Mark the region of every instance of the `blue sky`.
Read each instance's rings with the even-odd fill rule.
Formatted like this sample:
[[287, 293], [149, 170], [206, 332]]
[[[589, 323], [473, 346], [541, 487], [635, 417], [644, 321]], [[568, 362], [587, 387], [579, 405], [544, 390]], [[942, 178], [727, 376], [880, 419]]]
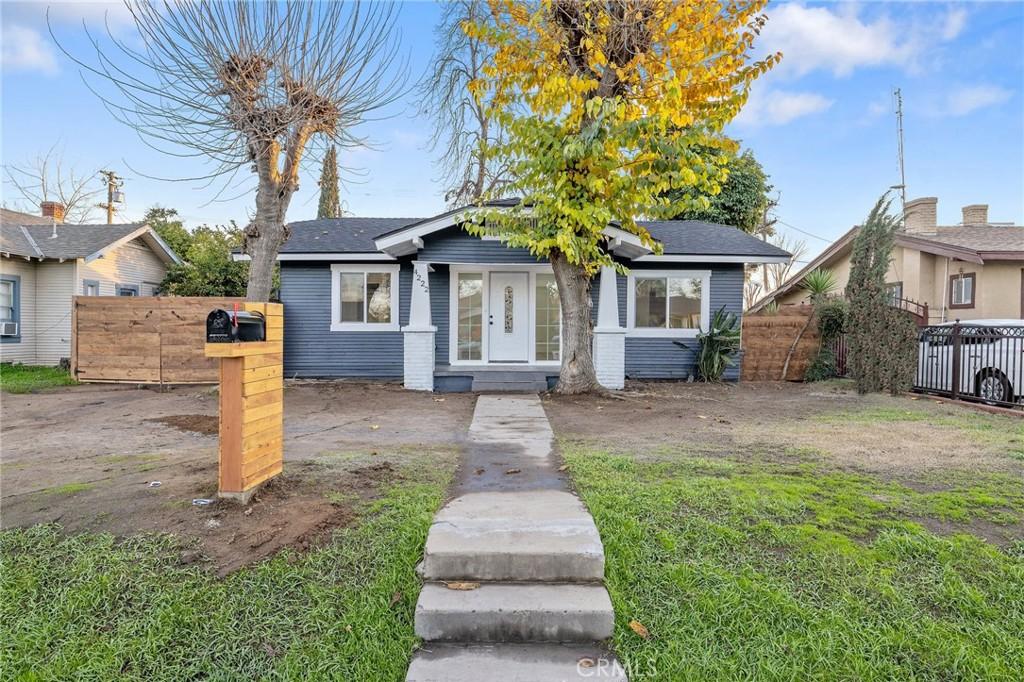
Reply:
[[[727, 131], [752, 149], [771, 176], [780, 197], [780, 230], [807, 242], [807, 258], [864, 217], [880, 192], [899, 181], [891, 89], [900, 86], [904, 99], [908, 197], [938, 196], [940, 223], [957, 223], [964, 204], [989, 203], [991, 220], [1024, 222], [1024, 3], [969, 2], [971, 3], [773, 3], [768, 10], [770, 20], [759, 44], [763, 50], [782, 50], [783, 63], [755, 85], [749, 104]], [[60, 141], [66, 160], [80, 169], [112, 167], [126, 177], [124, 219], [138, 218], [153, 203], [177, 208], [190, 225], [236, 220], [244, 224], [251, 209], [251, 193], [228, 201], [214, 201], [216, 190], [187, 182], [161, 182], [145, 176], [194, 176], [199, 166], [172, 160], [148, 148], [129, 130], [113, 119], [83, 83], [77, 67], [56, 49], [46, 29], [45, 14], [48, 3], [55, 32], [70, 52], [88, 56], [82, 21], [101, 31], [105, 17], [117, 34], [130, 37], [132, 28], [117, 4], [90, 3], [3, 2], [2, 7], [2, 162], [25, 162]], [[431, 122], [416, 118], [412, 95], [390, 109], [391, 118], [366, 124], [360, 132], [375, 142], [375, 148], [346, 153], [341, 161], [362, 169], [362, 181], [347, 188], [343, 197], [352, 213], [364, 216], [425, 216], [443, 211], [442, 191], [426, 144]], [[403, 5], [400, 19], [403, 41], [414, 74], [423, 73], [432, 49], [432, 28], [440, 12], [434, 3], [414, 2]], [[311, 170], [290, 208], [289, 221], [316, 217], [316, 175]], [[14, 207], [16, 198], [5, 184], [4, 204]]]

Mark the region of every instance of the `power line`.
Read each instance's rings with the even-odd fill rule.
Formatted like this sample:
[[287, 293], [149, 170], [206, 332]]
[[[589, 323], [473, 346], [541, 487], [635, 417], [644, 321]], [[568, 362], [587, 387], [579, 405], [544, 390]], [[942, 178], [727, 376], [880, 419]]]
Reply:
[[776, 219], [776, 222], [792, 229], [805, 235], [819, 240], [830, 244], [833, 240], [827, 239], [801, 229], [794, 226], [780, 219]]

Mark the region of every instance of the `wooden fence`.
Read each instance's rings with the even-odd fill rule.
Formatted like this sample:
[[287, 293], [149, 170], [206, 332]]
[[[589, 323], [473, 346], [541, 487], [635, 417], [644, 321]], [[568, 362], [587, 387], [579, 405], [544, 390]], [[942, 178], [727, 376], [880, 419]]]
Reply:
[[242, 298], [208, 297], [97, 297], [76, 296], [73, 303], [72, 322], [72, 373], [81, 382], [112, 382], [162, 384], [216, 383], [219, 378], [218, 361], [204, 356], [206, 316], [214, 308], [232, 309], [235, 303], [242, 303]]
[[786, 358], [795, 339], [808, 320], [812, 310], [809, 305], [783, 306], [774, 314], [760, 313], [744, 315], [742, 326], [742, 345], [743, 351], [741, 379], [745, 381], [776, 381], [785, 380], [798, 381], [803, 380], [805, 372], [819, 349], [819, 337], [816, 325], [812, 323], [807, 329], [797, 346], [789, 365], [786, 377], [782, 376]]

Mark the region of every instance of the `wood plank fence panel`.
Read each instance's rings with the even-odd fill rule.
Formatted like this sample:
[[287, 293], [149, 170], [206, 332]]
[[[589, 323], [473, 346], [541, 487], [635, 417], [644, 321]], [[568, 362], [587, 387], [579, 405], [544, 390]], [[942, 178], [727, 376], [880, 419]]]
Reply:
[[217, 383], [219, 376], [218, 360], [204, 355], [206, 315], [215, 308], [232, 309], [235, 303], [242, 307], [243, 299], [226, 297], [95, 297], [77, 296], [74, 300], [72, 319], [72, 370], [78, 381], [172, 384]]
[[784, 307], [774, 314], [762, 313], [744, 315], [742, 326], [742, 345], [743, 351], [741, 381], [779, 381], [784, 380], [801, 381], [810, 363], [818, 352], [820, 342], [816, 323], [810, 325], [799, 342], [791, 360], [786, 377], [782, 376], [785, 361], [792, 345], [811, 314], [811, 307], [806, 305]]

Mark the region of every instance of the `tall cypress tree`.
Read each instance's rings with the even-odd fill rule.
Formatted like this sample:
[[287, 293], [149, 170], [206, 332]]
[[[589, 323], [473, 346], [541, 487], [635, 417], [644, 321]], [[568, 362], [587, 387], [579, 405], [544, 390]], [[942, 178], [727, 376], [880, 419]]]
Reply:
[[328, 150], [324, 158], [319, 184], [320, 188], [320, 194], [317, 217], [321, 219], [326, 218], [341, 218], [341, 211], [339, 193], [339, 181], [336, 149], [333, 145]]
[[884, 195], [877, 202], [853, 242], [851, 260], [851, 270], [846, 291], [849, 302], [848, 334], [850, 371], [860, 393], [888, 390], [894, 394], [910, 389], [916, 368], [917, 330], [909, 315], [903, 311], [890, 305], [885, 289], [886, 277], [900, 219], [889, 212], [891, 201]]

